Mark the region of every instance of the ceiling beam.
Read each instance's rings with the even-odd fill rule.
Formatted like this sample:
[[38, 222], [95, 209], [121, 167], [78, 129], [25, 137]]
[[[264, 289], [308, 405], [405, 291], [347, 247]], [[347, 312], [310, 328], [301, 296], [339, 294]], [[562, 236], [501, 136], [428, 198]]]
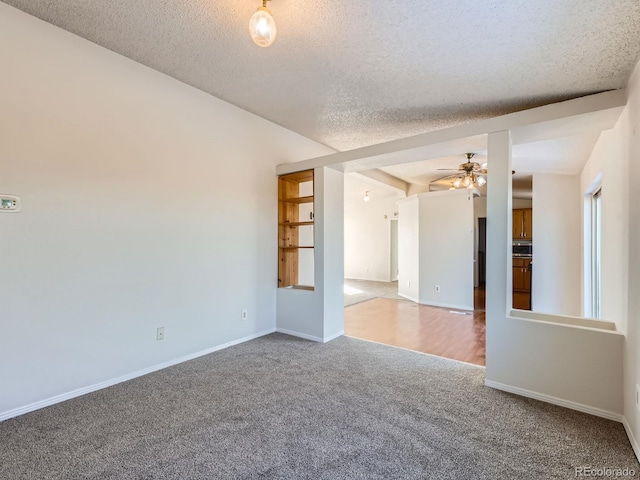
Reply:
[[356, 173], [384, 186], [389, 187], [398, 192], [402, 198], [406, 197], [410, 186], [410, 184], [396, 177], [378, 169], [373, 169], [369, 170], [363, 170]]
[[531, 142], [573, 135], [580, 133], [600, 131], [612, 128], [626, 104], [626, 90], [613, 90], [605, 92], [547, 105], [492, 118], [447, 128], [379, 144], [278, 166], [276, 174], [280, 175], [317, 167], [329, 167], [346, 172], [353, 172], [459, 154], [470, 151], [487, 150], [487, 134], [499, 131], [511, 130], [514, 144]]

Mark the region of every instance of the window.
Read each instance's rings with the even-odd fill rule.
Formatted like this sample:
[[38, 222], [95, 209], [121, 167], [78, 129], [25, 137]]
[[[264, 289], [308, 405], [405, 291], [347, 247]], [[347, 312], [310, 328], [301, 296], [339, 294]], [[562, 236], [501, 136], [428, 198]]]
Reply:
[[601, 318], [601, 243], [602, 221], [602, 189], [598, 188], [591, 196], [591, 309], [592, 317], [597, 319]]

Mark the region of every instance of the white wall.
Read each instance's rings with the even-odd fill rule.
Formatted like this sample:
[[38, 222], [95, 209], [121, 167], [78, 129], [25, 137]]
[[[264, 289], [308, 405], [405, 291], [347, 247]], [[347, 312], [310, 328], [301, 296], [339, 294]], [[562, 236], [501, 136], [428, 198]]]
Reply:
[[[472, 192], [462, 190], [434, 192], [419, 194], [419, 302], [423, 304], [473, 310], [474, 264], [474, 213]], [[436, 285], [440, 287], [440, 292], [435, 291]]]
[[534, 228], [532, 286], [532, 310], [546, 313], [579, 316], [581, 312], [581, 281], [582, 277], [581, 240], [582, 204], [580, 196], [580, 177], [576, 175], [533, 174], [533, 222]]
[[399, 202], [398, 207], [399, 211], [398, 230], [398, 245], [399, 249], [398, 256], [399, 271], [398, 280], [398, 294], [415, 302], [419, 302], [419, 275], [420, 271], [419, 266], [420, 243], [419, 234], [419, 201], [417, 196], [412, 196]]
[[345, 202], [344, 207], [345, 224], [344, 229], [345, 262], [344, 269], [346, 278], [388, 282], [391, 278], [390, 266], [391, 262], [390, 225], [391, 219], [398, 210], [397, 204], [398, 196], [393, 196], [379, 197], [371, 196], [370, 202], [364, 202], [361, 197]]
[[628, 235], [629, 189], [628, 181], [629, 171], [628, 134], [629, 114], [626, 108], [614, 129], [602, 132], [582, 172], [579, 201], [584, 202], [583, 228], [587, 237], [583, 236], [584, 277], [582, 297], [583, 301], [583, 312], [589, 316], [591, 312], [590, 240], [588, 236], [590, 232], [590, 192], [592, 185], [600, 179], [602, 190], [602, 203], [601, 288], [601, 315], [603, 319], [614, 321], [620, 331], [626, 332], [628, 275]]
[[[399, 271], [398, 290], [400, 295], [423, 304], [473, 310], [473, 251], [474, 247], [473, 206], [472, 195], [465, 190], [422, 193], [412, 196], [399, 202]], [[437, 284], [440, 288], [440, 293], [434, 292]]]
[[639, 332], [640, 324], [640, 202], [637, 197], [637, 187], [640, 183], [640, 64], [638, 64], [628, 86], [628, 105], [615, 129], [621, 136], [621, 142], [624, 147], [620, 154], [624, 165], [624, 157], [627, 157], [629, 166], [628, 185], [629, 198], [628, 205], [628, 258], [626, 263], [628, 267], [628, 309], [625, 347], [624, 352], [624, 412], [632, 442], [637, 456], [640, 456], [637, 440], [640, 439], [640, 415], [635, 406], [636, 385], [640, 384], [640, 336]]
[[479, 197], [474, 197], [474, 218], [477, 226], [477, 219], [484, 217], [486, 218], [487, 214], [487, 197], [477, 196]]
[[[3, 73], [0, 77], [0, 192], [21, 195], [24, 210], [17, 214], [0, 214], [0, 262], [4, 274], [0, 279], [0, 386], [0, 415], [9, 415], [21, 407], [229, 342], [275, 329], [276, 323], [277, 233], [277, 184], [274, 165], [329, 153], [329, 149], [152, 70], [0, 3], [0, 56], [3, 60]], [[165, 341], [156, 341], [156, 327], [165, 326]], [[240, 309], [248, 309], [249, 319], [240, 322]]]

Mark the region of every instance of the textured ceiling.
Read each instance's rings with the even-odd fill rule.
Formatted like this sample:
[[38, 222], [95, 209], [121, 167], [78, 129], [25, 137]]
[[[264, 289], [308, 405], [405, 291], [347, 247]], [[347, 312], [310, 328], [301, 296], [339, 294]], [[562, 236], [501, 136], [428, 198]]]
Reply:
[[640, 53], [640, 0], [464, 0], [460, 1], [388, 0], [384, 2], [349, 0], [302, 1], [298, 0], [273, 0], [270, 4], [279, 29], [275, 45], [265, 49], [253, 45], [248, 34], [248, 18], [261, 3], [256, 0], [4, 0], [8, 4], [324, 144], [343, 151], [596, 92], [624, 87]]

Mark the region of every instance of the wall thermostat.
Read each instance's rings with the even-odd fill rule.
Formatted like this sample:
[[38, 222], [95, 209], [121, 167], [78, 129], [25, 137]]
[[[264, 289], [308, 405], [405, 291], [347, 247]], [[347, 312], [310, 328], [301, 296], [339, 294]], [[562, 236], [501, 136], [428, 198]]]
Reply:
[[16, 213], [20, 211], [22, 206], [20, 198], [16, 196], [12, 195], [8, 195], [0, 194], [0, 212]]

